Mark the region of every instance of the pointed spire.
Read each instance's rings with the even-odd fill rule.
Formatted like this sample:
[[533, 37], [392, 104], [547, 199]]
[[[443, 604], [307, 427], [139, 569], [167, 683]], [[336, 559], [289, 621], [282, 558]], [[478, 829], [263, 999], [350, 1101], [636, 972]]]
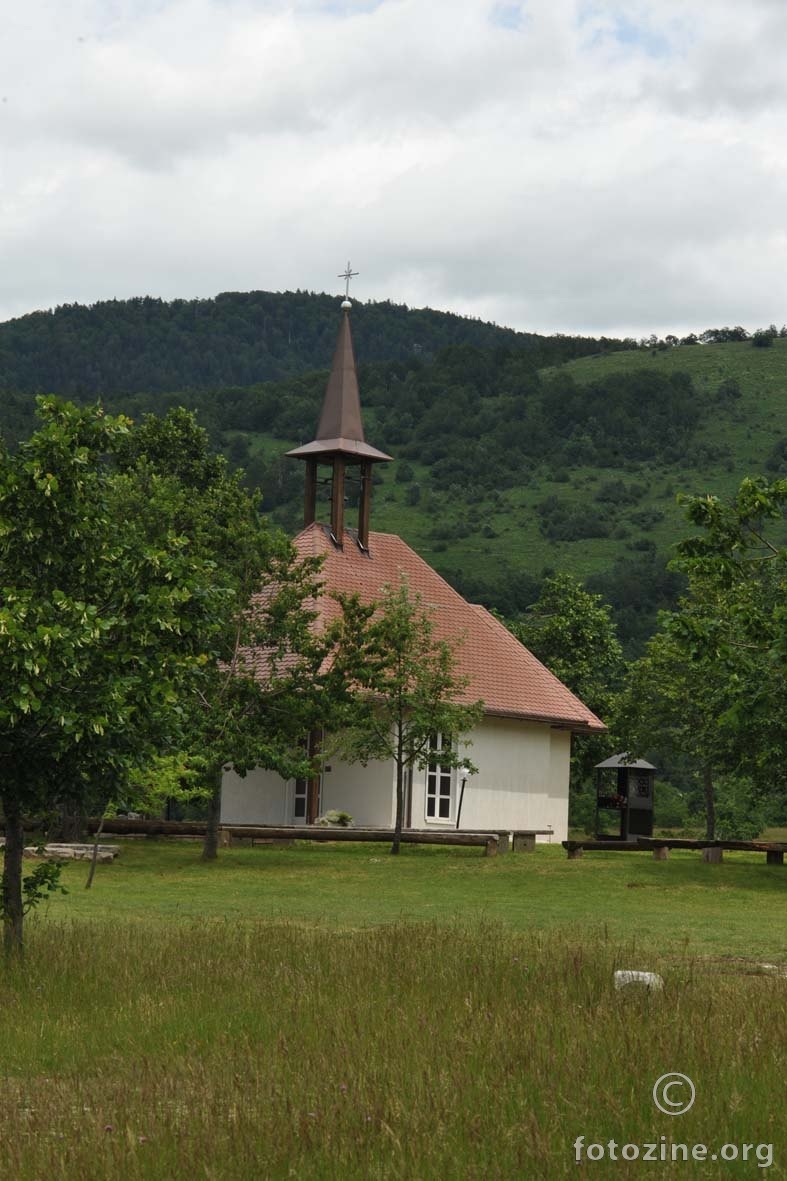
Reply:
[[[390, 461], [391, 457], [366, 443], [364, 435], [355, 359], [349, 320], [350, 302], [347, 297], [342, 303], [342, 315], [337, 342], [316, 436], [312, 442], [287, 452], [287, 456], [306, 460], [306, 474], [304, 508], [304, 525], [315, 522], [317, 505], [318, 465], [332, 465], [331, 492], [331, 536], [338, 547], [342, 548], [344, 536], [345, 475], [348, 466], [360, 467], [360, 489], [357, 543], [363, 552], [368, 554], [373, 463]], [[349, 262], [344, 277], [348, 285], [352, 274]]]
[[342, 316], [332, 367], [326, 391], [320, 420], [315, 438], [320, 441], [338, 439], [364, 443], [364, 437], [356, 365], [350, 329], [349, 314], [345, 311]]
[[310, 443], [287, 452], [288, 457], [309, 459], [340, 454], [358, 459], [381, 462], [389, 461], [392, 457], [365, 443], [355, 358], [349, 320], [349, 301], [345, 301], [330, 375], [315, 439]]

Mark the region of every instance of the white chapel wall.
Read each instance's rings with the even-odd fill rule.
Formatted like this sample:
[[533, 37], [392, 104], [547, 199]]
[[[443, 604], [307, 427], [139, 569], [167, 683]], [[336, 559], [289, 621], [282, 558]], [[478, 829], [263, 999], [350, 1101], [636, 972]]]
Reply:
[[551, 729], [551, 775], [549, 791], [549, 807], [559, 812], [562, 817], [561, 827], [555, 826], [556, 838], [559, 842], [568, 838], [569, 786], [570, 775], [571, 733], [564, 730]]
[[333, 809], [346, 811], [352, 816], [354, 824], [359, 827], [392, 827], [395, 817], [395, 769], [392, 761], [371, 762], [364, 766], [359, 763], [350, 764], [337, 760], [329, 759], [323, 772], [321, 812]]
[[[570, 734], [547, 725], [487, 716], [473, 731], [467, 754], [479, 771], [467, 780], [461, 816], [461, 828], [553, 829], [553, 842], [567, 839]], [[336, 809], [348, 812], [357, 826], [391, 827], [395, 818], [395, 769], [392, 761], [369, 763], [366, 767], [331, 759], [323, 772], [320, 812]], [[221, 818], [222, 824], [292, 824], [294, 781], [285, 782], [276, 773], [256, 768], [243, 779], [231, 770], [223, 778]], [[457, 781], [451, 823], [437, 823], [426, 819], [426, 771], [414, 770], [412, 792], [412, 827], [455, 828], [459, 789]]]
[[221, 823], [227, 825], [280, 825], [291, 823], [292, 807], [288, 783], [274, 772], [260, 768], [255, 768], [242, 778], [233, 770], [225, 771], [222, 781]]
[[[330, 759], [323, 771], [320, 807], [321, 814], [332, 809], [348, 811], [357, 826], [390, 827], [394, 821], [394, 772], [392, 762], [374, 762], [365, 767], [359, 764], [351, 765]], [[286, 781], [272, 771], [255, 768], [243, 778], [231, 770], [224, 773], [222, 785], [221, 823], [228, 825], [284, 825], [293, 823], [294, 780]]]
[[[461, 814], [461, 828], [553, 829], [552, 841], [565, 839], [567, 834], [570, 734], [542, 724], [504, 718], [486, 717], [471, 733], [472, 744], [467, 748], [467, 756], [479, 770], [467, 780]], [[414, 772], [412, 819], [413, 827], [433, 827], [425, 817], [426, 771]], [[456, 813], [455, 809], [452, 823], [434, 827], [455, 828]], [[457, 781], [456, 798], [458, 803], [460, 785]]]

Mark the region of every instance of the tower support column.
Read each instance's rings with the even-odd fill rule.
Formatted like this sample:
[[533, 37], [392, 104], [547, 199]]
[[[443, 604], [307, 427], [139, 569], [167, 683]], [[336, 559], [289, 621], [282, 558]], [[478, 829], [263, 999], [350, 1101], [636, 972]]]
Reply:
[[368, 550], [369, 546], [370, 518], [372, 486], [372, 464], [368, 461], [363, 461], [360, 466], [360, 475], [361, 487], [359, 505], [358, 530], [358, 540], [360, 545], [364, 550]]
[[317, 468], [317, 459], [308, 459], [306, 465], [305, 493], [304, 498], [304, 526], [308, 526], [315, 521], [316, 517]]
[[339, 456], [335, 456], [333, 464], [332, 497], [331, 502], [331, 531], [335, 539], [340, 546], [343, 544], [344, 520], [345, 472], [345, 460]]

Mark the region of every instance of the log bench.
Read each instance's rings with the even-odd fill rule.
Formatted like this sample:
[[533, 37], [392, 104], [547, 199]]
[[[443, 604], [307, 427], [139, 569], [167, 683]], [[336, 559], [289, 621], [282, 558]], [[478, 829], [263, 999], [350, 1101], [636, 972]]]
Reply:
[[[402, 843], [465, 846], [488, 846], [487, 855], [509, 852], [509, 847], [516, 851], [535, 851], [537, 836], [554, 836], [554, 829], [532, 830], [441, 830], [407, 829], [402, 832]], [[337, 826], [222, 826], [222, 831], [230, 838], [273, 841], [290, 841], [300, 839], [323, 840], [376, 841], [391, 841], [394, 835], [390, 829], [344, 828]], [[491, 846], [495, 840], [496, 847]]]
[[[220, 829], [220, 841], [226, 847], [234, 839], [250, 839], [252, 843], [261, 842], [290, 842], [294, 841], [391, 843], [394, 838], [393, 830], [351, 827], [312, 825], [290, 826], [247, 826], [223, 825]], [[483, 831], [420, 830], [406, 829], [401, 834], [401, 844], [424, 844], [483, 848], [486, 856], [494, 856], [499, 852], [501, 842], [499, 832]]]
[[652, 851], [655, 860], [667, 860], [669, 849], [683, 849], [700, 851], [705, 862], [715, 864], [722, 863], [724, 850], [766, 853], [766, 864], [783, 865], [787, 844], [782, 842], [696, 839], [686, 838], [656, 838], [640, 837], [633, 841], [605, 840], [594, 839], [582, 840], [567, 840], [562, 842], [569, 859], [580, 858], [585, 850]]
[[715, 864], [722, 863], [724, 850], [735, 851], [766, 853], [766, 864], [784, 864], [784, 853], [787, 848], [787, 844], [780, 842], [757, 840], [750, 841], [734, 840], [716, 840], [680, 838], [647, 838], [643, 837], [638, 839], [638, 843], [646, 848], [652, 848], [655, 856], [660, 851], [665, 857], [668, 849], [700, 849], [704, 861]]
[[[233, 840], [244, 840], [250, 843], [263, 842], [289, 843], [294, 840], [310, 840], [389, 841], [394, 837], [391, 829], [312, 825], [304, 826], [221, 825], [221, 838], [225, 846]], [[495, 852], [505, 853], [511, 848], [517, 852], [533, 852], [536, 846], [536, 838], [540, 836], [554, 837], [554, 829], [508, 829], [493, 830], [406, 829], [402, 837], [403, 843], [484, 846], [494, 837], [497, 843]], [[142, 819], [112, 816], [103, 822], [103, 831], [114, 835], [137, 836], [171, 836], [198, 838], [206, 833], [205, 821], [168, 821], [160, 819]], [[87, 821], [87, 831], [95, 831], [99, 823], [99, 819], [93, 818]]]

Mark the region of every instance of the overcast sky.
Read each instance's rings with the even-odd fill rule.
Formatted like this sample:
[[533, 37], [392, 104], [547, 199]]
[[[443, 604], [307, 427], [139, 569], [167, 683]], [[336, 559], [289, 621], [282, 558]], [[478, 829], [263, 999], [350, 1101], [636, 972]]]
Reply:
[[341, 291], [338, 273], [349, 258], [360, 273], [351, 295], [473, 314], [525, 330], [644, 335], [739, 323], [749, 328], [787, 321], [787, 4], [784, 0], [331, 0], [0, 0], [0, 319], [63, 303], [144, 295], [187, 298], [250, 289]]

